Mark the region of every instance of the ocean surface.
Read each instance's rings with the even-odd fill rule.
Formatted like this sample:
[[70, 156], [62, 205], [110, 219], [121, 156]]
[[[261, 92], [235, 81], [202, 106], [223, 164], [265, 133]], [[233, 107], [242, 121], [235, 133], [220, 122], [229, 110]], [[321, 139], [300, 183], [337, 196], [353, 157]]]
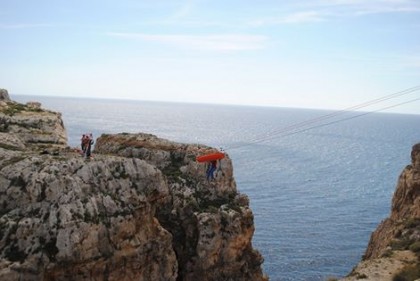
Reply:
[[[366, 248], [371, 233], [383, 219], [389, 215], [392, 197], [400, 172], [410, 161], [411, 146], [420, 141], [420, 115], [411, 115], [376, 113], [344, 121], [336, 120], [352, 118], [356, 113], [349, 112], [327, 120], [313, 121], [332, 112], [317, 110], [258, 107], [208, 105], [89, 99], [81, 99], [23, 96], [13, 96], [15, 100], [23, 102], [36, 100], [41, 102], [44, 108], [62, 112], [71, 146], [79, 146], [81, 134], [91, 132], [98, 138], [102, 133], [145, 132], [179, 142], [198, 143], [224, 148], [233, 160], [235, 177], [239, 191], [248, 195], [255, 218], [256, 229], [253, 244], [265, 257], [264, 270], [272, 281], [303, 280], [325, 280], [329, 277], [341, 277], [347, 275], [360, 260]], [[299, 128], [297, 133], [288, 130], [304, 120], [311, 120], [307, 126]], [[327, 126], [321, 125], [330, 122], [334, 123]]]

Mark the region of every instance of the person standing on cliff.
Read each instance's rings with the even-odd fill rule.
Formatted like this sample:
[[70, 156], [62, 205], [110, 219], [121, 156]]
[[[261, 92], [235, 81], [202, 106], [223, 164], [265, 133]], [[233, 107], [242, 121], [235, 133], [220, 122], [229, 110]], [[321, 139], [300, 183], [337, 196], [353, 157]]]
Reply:
[[86, 158], [90, 158], [91, 156], [91, 148], [94, 143], [93, 138], [93, 137], [92, 133], [88, 134], [83, 135], [82, 140], [82, 146], [83, 156]]
[[208, 182], [210, 180], [214, 180], [214, 172], [216, 171], [217, 167], [217, 162], [218, 161], [214, 160], [210, 162], [209, 163], [207, 169], [207, 178]]
[[84, 154], [85, 149], [86, 139], [87, 135], [85, 134], [83, 134], [81, 140], [81, 149]]

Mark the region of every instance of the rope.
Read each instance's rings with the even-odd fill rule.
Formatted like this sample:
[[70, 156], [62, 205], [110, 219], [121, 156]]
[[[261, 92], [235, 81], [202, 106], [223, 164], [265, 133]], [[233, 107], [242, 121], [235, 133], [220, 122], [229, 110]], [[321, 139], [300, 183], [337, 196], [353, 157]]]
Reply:
[[373, 113], [385, 110], [420, 100], [420, 98], [416, 98], [408, 101], [403, 102], [376, 110], [362, 113], [357, 115], [346, 118], [341, 119], [330, 122], [312, 126], [298, 130], [300, 128], [308, 126], [318, 122], [333, 118], [343, 114], [385, 101], [388, 100], [406, 95], [420, 90], [420, 85], [413, 87], [375, 99], [353, 106], [337, 111], [290, 125], [271, 132], [267, 134], [259, 136], [249, 141], [245, 144], [234, 145], [226, 147], [225, 149], [235, 149], [246, 146], [263, 142], [271, 139], [288, 136], [300, 133], [317, 128], [326, 126], [353, 119], [367, 115]]
[[[373, 111], [366, 112], [353, 116], [334, 121], [314, 126], [297, 131], [286, 134], [279, 136], [280, 137], [284, 137], [308, 131], [314, 129], [323, 127], [350, 120], [360, 117], [368, 115], [374, 113], [389, 109], [402, 105], [406, 104], [420, 100], [420, 98], [415, 99], [386, 107]], [[253, 144], [259, 143], [268, 140], [276, 138], [274, 135], [273, 137], [267, 138], [264, 140], [252, 143]], [[243, 146], [252, 145], [250, 144], [245, 144], [247, 145], [243, 145]]]

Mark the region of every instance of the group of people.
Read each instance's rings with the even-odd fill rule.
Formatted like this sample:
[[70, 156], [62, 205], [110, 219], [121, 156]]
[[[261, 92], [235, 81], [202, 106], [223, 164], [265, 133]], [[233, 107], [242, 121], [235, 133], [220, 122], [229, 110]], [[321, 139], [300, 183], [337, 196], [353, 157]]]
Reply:
[[88, 134], [83, 134], [81, 140], [81, 145], [82, 155], [86, 158], [90, 158], [91, 156], [91, 152], [92, 146], [94, 143], [93, 137], [92, 133], [86, 133]]
[[[93, 137], [92, 133], [87, 133], [82, 135], [81, 142], [81, 146], [82, 156], [87, 159], [91, 158], [91, 154], [92, 146], [94, 143]], [[215, 179], [215, 173], [218, 167], [218, 161], [214, 160], [213, 161], [209, 161], [207, 166], [206, 175], [207, 180], [210, 181]]]

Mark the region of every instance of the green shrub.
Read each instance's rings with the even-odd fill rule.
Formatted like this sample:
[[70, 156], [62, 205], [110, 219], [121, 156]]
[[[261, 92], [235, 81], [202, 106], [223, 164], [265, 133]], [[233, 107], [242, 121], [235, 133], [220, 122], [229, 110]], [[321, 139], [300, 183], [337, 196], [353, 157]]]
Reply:
[[412, 281], [417, 279], [420, 278], [420, 264], [417, 264], [413, 266], [408, 266], [404, 268], [403, 269], [403, 270], [395, 275], [392, 280], [395, 281]]
[[409, 219], [405, 222], [406, 229], [407, 228], [415, 228], [419, 226], [420, 226], [420, 219], [416, 218], [411, 218]]
[[24, 111], [26, 110], [26, 106], [22, 104], [16, 103], [8, 103], [8, 107], [2, 110], [3, 113], [7, 115], [12, 116], [19, 112]]
[[413, 244], [414, 241], [410, 239], [406, 239], [405, 238], [398, 240], [391, 241], [391, 248], [394, 250], [408, 250], [411, 244]]
[[388, 258], [392, 256], [393, 255], [393, 251], [391, 249], [387, 249], [382, 255], [381, 257], [388, 257]]

